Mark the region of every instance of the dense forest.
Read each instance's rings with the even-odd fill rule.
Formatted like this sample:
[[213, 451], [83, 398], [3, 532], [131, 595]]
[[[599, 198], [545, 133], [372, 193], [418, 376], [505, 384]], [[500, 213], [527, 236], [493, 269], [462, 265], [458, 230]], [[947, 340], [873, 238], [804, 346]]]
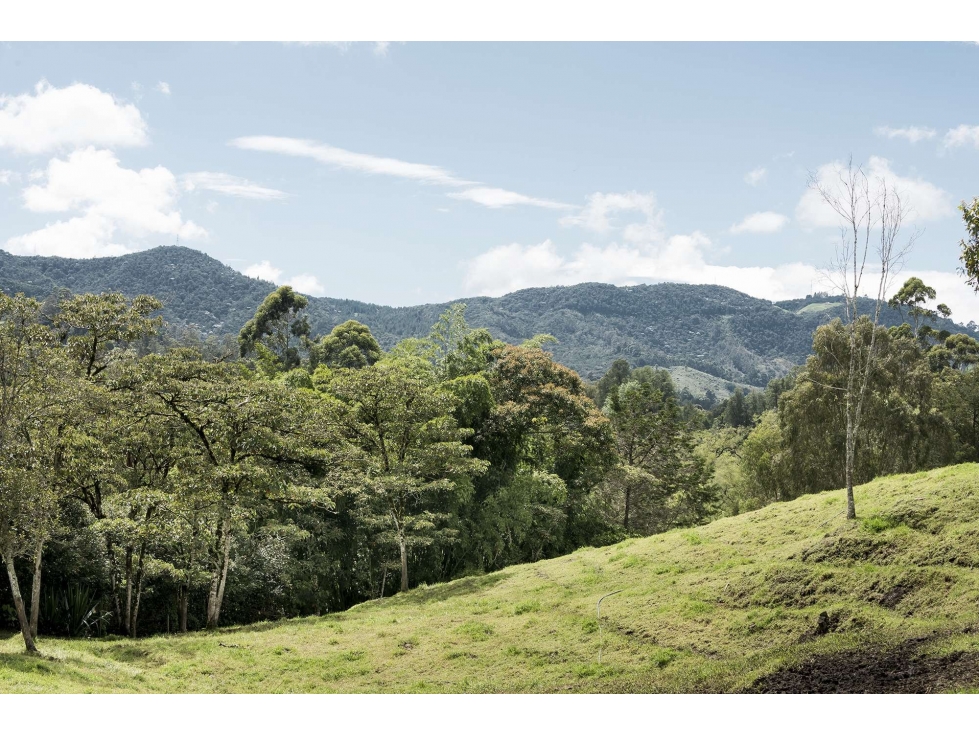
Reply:
[[[665, 283], [625, 287], [588, 282], [577, 286], [527, 289], [498, 298], [467, 298], [467, 319], [474, 328], [487, 328], [495, 338], [516, 345], [538, 333], [552, 333], [559, 341], [551, 347], [556, 360], [590, 380], [598, 379], [615, 359], [622, 358], [637, 366], [684, 367], [731, 382], [760, 388], [807, 359], [814, 328], [843, 314], [840, 298], [820, 295], [775, 304], [720, 286]], [[148, 293], [163, 302], [162, 314], [175, 333], [190, 326], [202, 335], [237, 334], [273, 285], [243, 275], [200, 252], [182, 247], [163, 247], [119, 257], [85, 260], [14, 256], [0, 251], [0, 290], [10, 295], [21, 292], [42, 300], [61, 287], [75, 293], [121, 292], [130, 297]], [[312, 336], [319, 336], [351, 318], [367, 325], [383, 348], [389, 349], [405, 338], [426, 336], [431, 325], [453, 303], [394, 308], [347, 300], [309, 297], [307, 310]], [[963, 327], [941, 316], [937, 328], [979, 336], [974, 325]], [[884, 312], [882, 324], [894, 327], [904, 320], [898, 311]]]

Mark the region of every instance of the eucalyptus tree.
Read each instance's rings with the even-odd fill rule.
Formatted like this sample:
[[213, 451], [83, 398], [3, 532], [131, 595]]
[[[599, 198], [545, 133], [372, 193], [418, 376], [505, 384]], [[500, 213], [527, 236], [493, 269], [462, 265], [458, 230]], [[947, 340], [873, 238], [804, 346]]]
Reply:
[[285, 284], [269, 294], [258, 307], [254, 316], [242, 328], [238, 337], [240, 356], [245, 357], [257, 352], [261, 357], [264, 351], [286, 371], [299, 366], [305, 353], [310, 347], [310, 327], [306, 311], [308, 299]]

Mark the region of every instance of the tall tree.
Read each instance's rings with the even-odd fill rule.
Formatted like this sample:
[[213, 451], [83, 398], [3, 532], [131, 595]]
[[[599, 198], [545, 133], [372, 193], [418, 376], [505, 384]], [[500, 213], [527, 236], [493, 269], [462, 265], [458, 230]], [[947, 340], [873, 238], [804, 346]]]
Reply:
[[471, 447], [462, 441], [472, 430], [459, 429], [453, 416], [455, 401], [451, 393], [440, 388], [430, 365], [422, 360], [386, 360], [360, 370], [349, 370], [337, 375], [331, 386], [332, 391], [346, 406], [342, 425], [347, 437], [363, 450], [365, 501], [368, 515], [391, 535], [399, 550], [401, 571], [401, 591], [409, 589], [409, 546], [429, 545], [447, 519], [441, 510], [439, 499], [455, 491], [471, 476], [484, 470], [485, 463], [471, 457]]
[[[834, 265], [833, 285], [843, 294], [845, 322], [849, 337], [849, 356], [846, 384], [840, 391], [845, 406], [846, 424], [845, 464], [847, 519], [856, 519], [853, 485], [855, 469], [857, 436], [860, 428], [868, 385], [875, 365], [877, 326], [886, 294], [904, 257], [918, 235], [914, 232], [903, 246], [899, 242], [902, 227], [908, 215], [907, 204], [891, 182], [884, 179], [871, 181], [860, 166], [854, 166], [851, 160], [846, 167], [838, 170], [836, 179], [827, 181], [812, 173], [809, 185], [838, 217], [840, 224], [840, 241], [837, 247]], [[875, 299], [870, 321], [873, 327], [870, 342], [865, 350], [860, 348], [857, 331], [860, 317], [860, 301], [871, 254], [876, 260], [869, 267], [874, 270], [876, 283], [867, 289]]]
[[310, 352], [312, 368], [319, 364], [324, 364], [330, 367], [359, 368], [372, 365], [380, 359], [382, 354], [379, 344], [367, 326], [354, 320], [349, 320], [334, 327], [329, 335], [324, 336], [313, 345]]
[[260, 356], [267, 352], [285, 371], [300, 366], [303, 353], [310, 345], [309, 337], [310, 327], [305, 310], [308, 305], [308, 298], [293, 291], [290, 286], [285, 285], [278, 288], [266, 297], [257, 309], [255, 314], [240, 331], [238, 339], [242, 357], [258, 352]]
[[47, 447], [47, 436], [53, 413], [68, 396], [59, 394], [64, 389], [63, 372], [59, 367], [52, 332], [39, 322], [40, 303], [20, 295], [11, 297], [0, 292], [0, 555], [4, 563], [25, 645], [28, 652], [37, 653], [35, 641], [37, 599], [33, 600], [34, 626], [29, 619], [15, 568], [16, 557], [34, 555], [35, 580], [39, 583], [41, 555], [44, 543], [57, 519], [57, 501]]

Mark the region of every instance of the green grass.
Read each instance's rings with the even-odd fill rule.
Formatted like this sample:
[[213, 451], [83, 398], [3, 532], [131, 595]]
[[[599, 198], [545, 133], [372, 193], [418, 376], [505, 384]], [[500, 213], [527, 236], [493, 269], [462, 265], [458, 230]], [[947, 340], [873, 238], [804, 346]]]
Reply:
[[[841, 492], [813, 495], [707, 525], [597, 549], [582, 549], [568, 556], [413, 591], [358, 606], [344, 613], [182, 636], [84, 641], [41, 638], [42, 658], [26, 657], [18, 635], [0, 640], [0, 692], [620, 692], [742, 691], [760, 676], [815, 655], [930, 636], [929, 651], [979, 651], [979, 466], [963, 465], [925, 473], [884, 478], [857, 489], [858, 522], [845, 521]], [[811, 633], [822, 610], [838, 620], [834, 632], [816, 638]], [[601, 631], [594, 615], [598, 597], [620, 588], [624, 591], [603, 601]], [[598, 661], [600, 635], [604, 642], [601, 666]]]

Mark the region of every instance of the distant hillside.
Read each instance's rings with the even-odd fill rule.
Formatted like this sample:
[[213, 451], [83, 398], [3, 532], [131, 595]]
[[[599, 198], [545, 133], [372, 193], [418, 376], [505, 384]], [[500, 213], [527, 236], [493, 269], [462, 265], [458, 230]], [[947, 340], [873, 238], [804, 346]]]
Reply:
[[[559, 338], [554, 357], [591, 380], [600, 376], [615, 358], [626, 358], [635, 366], [687, 367], [687, 379], [694, 370], [705, 374], [702, 385], [717, 383], [707, 375], [732, 383], [760, 386], [804, 360], [810, 351], [812, 330], [840, 314], [839, 300], [822, 296], [773, 304], [721, 286], [666, 283], [623, 287], [589, 282], [575, 286], [525, 289], [499, 298], [477, 297], [465, 299], [469, 324], [488, 328], [496, 337], [515, 343], [545, 331]], [[117, 290], [130, 295], [149, 293], [165, 302], [164, 316], [171, 324], [196, 326], [202, 333], [236, 333], [274, 285], [247, 276], [198, 251], [182, 247], [162, 247], [119, 257], [78, 260], [61, 258], [13, 256], [0, 250], [0, 289], [43, 298], [60, 286], [76, 293]], [[311, 298], [309, 312], [316, 335], [352, 317], [368, 325], [385, 348], [408, 336], [423, 336], [449, 303], [396, 308], [333, 298]], [[939, 328], [979, 335], [951, 321], [942, 321]], [[889, 325], [901, 323], [898, 313], [886, 309], [883, 320]]]

